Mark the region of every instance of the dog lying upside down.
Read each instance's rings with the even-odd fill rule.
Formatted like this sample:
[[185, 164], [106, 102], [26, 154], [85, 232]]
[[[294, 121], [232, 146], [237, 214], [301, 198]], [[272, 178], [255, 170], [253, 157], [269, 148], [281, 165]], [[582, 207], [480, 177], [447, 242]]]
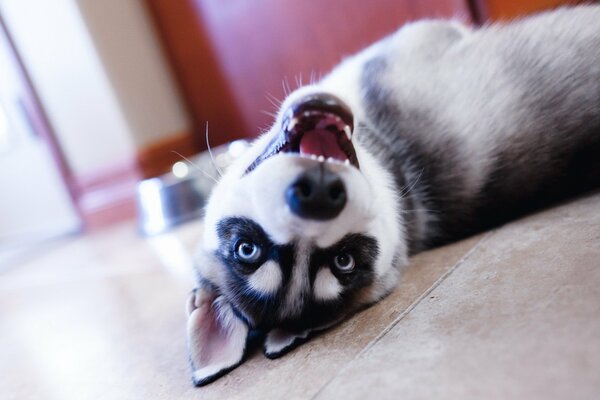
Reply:
[[201, 386], [214, 380], [242, 363], [249, 333], [254, 330], [265, 332], [264, 353], [270, 359], [281, 355], [309, 338], [311, 333], [328, 328], [362, 308], [377, 302], [393, 290], [411, 254], [494, 226], [548, 204], [600, 186], [600, 6], [584, 6], [553, 11], [504, 25], [491, 25], [475, 31], [455, 22], [431, 20], [412, 23], [342, 63], [321, 81], [293, 92], [284, 102], [270, 131], [256, 140], [248, 151], [229, 169], [214, 189], [206, 208], [205, 229], [198, 259], [198, 286], [191, 295], [188, 306], [189, 347], [195, 385]]

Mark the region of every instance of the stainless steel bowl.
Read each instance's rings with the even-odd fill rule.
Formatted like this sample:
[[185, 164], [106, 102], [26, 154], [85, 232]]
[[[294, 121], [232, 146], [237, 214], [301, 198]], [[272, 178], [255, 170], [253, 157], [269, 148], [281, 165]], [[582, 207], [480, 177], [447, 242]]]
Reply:
[[153, 235], [165, 232], [178, 225], [198, 218], [202, 215], [204, 206], [212, 188], [219, 177], [220, 172], [224, 170], [238, 157], [245, 151], [248, 142], [242, 141], [236, 141], [229, 144], [213, 148], [211, 156], [207, 151], [189, 159], [184, 159], [174, 164], [171, 172], [158, 177], [144, 180], [139, 183], [137, 189], [137, 206], [138, 228], [139, 232], [145, 235]]

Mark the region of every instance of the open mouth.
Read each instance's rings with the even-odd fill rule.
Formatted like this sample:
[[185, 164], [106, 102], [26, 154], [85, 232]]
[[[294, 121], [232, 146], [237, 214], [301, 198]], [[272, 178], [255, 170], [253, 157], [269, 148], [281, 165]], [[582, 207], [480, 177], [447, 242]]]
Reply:
[[246, 173], [250, 172], [267, 159], [279, 153], [293, 154], [303, 157], [315, 159], [321, 162], [334, 162], [347, 164], [359, 168], [359, 166], [354, 147], [351, 141], [353, 129], [353, 116], [348, 106], [338, 98], [330, 94], [321, 93], [310, 95], [301, 99], [289, 107], [284, 116], [280, 133], [269, 143], [264, 152], [247, 168]]

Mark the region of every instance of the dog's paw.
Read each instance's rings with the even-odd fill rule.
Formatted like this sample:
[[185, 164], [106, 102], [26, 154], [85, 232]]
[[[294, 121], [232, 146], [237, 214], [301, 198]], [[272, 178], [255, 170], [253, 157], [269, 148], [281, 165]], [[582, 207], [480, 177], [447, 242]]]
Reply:
[[301, 344], [307, 341], [309, 338], [310, 331], [306, 330], [299, 333], [292, 333], [279, 329], [272, 329], [267, 335], [264, 344], [263, 352], [267, 358], [274, 359], [279, 357], [290, 351]]

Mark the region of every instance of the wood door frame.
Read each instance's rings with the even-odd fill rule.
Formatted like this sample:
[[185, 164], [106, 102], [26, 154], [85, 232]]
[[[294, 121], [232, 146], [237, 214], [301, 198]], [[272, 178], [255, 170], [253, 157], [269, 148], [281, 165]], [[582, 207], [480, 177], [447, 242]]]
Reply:
[[210, 128], [212, 132], [217, 132], [220, 136], [212, 138], [211, 145], [217, 145], [239, 138], [240, 133], [252, 132], [243, 120], [230, 87], [219, 64], [209, 36], [197, 17], [197, 11], [192, 0], [145, 0], [144, 2], [148, 10], [169, 65], [182, 95], [193, 125], [193, 136], [201, 143], [196, 144], [203, 150], [207, 149], [204, 132], [210, 114]]

